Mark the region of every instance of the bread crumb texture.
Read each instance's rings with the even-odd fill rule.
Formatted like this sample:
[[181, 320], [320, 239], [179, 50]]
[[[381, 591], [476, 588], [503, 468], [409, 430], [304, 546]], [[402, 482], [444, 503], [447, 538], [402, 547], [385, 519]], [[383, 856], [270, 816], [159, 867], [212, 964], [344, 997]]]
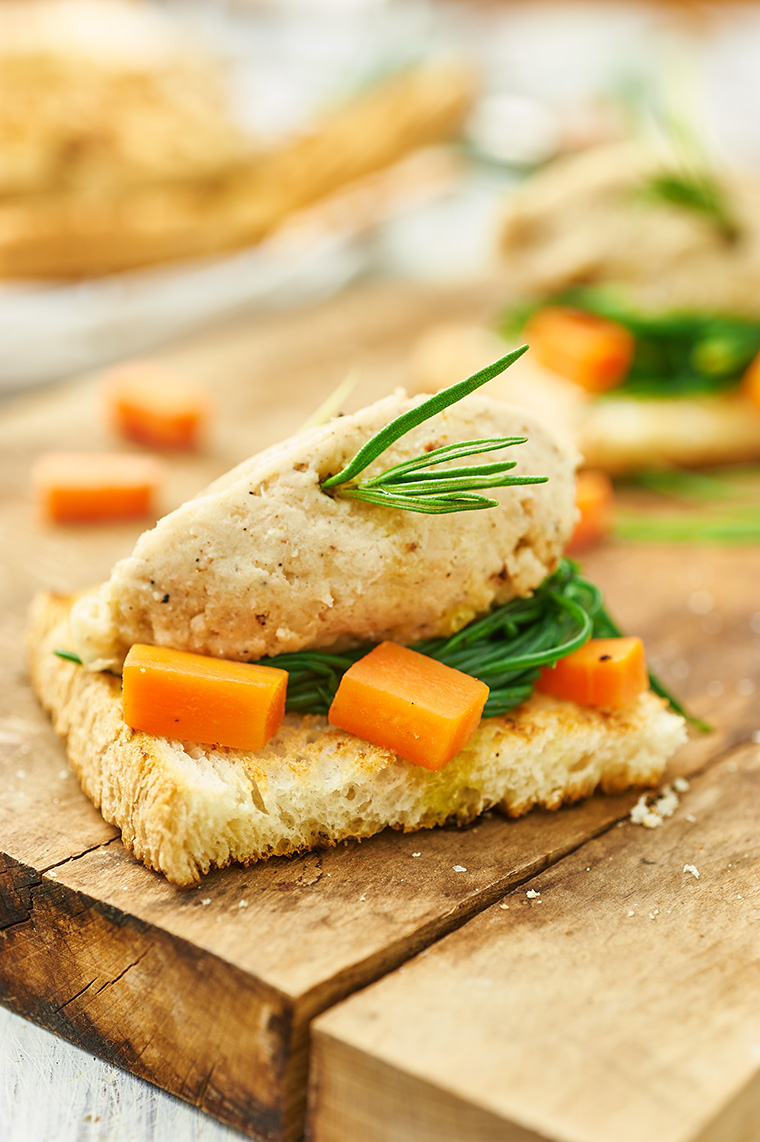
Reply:
[[529, 413], [476, 393], [407, 434], [367, 469], [366, 476], [439, 446], [474, 438], [528, 436], [527, 442], [509, 449], [518, 474], [548, 476], [547, 484], [515, 486], [496, 491], [499, 507], [440, 515], [406, 512], [329, 495], [322, 491], [319, 482], [340, 469], [376, 431], [421, 400], [399, 392], [353, 415], [301, 433], [238, 466], [141, 536], [132, 555], [119, 563], [100, 591], [79, 601], [72, 617], [73, 643], [89, 669], [119, 668], [130, 645], [141, 642], [245, 661], [309, 647], [336, 647], [390, 639], [404, 643], [452, 633], [495, 605], [529, 593], [557, 566], [574, 523], [574, 471], [578, 454], [562, 444]]
[[516, 818], [538, 805], [551, 809], [588, 796], [597, 788], [613, 793], [634, 785], [656, 785], [668, 758], [685, 738], [684, 722], [648, 691], [629, 708], [615, 711], [590, 710], [540, 694], [507, 716], [483, 720], [471, 743], [438, 773], [407, 764], [394, 754], [330, 727], [324, 718], [289, 716], [264, 749], [249, 753], [158, 738], [130, 730], [123, 721], [119, 677], [89, 672], [53, 654], [54, 647], [70, 645], [69, 599], [45, 594], [35, 599], [28, 629], [29, 667], [34, 688], [66, 745], [68, 756], [86, 795], [121, 832], [124, 844], [134, 856], [178, 885], [190, 885], [211, 868], [254, 861], [370, 836], [389, 826], [407, 832], [451, 822], [465, 824], [490, 807]]

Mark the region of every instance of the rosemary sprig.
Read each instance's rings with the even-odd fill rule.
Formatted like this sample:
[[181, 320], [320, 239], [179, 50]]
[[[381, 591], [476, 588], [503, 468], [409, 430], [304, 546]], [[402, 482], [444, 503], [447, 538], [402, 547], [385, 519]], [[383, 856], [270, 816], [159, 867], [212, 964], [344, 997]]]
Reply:
[[[451, 637], [431, 639], [413, 644], [416, 650], [484, 681], [491, 688], [483, 714], [488, 717], [504, 714], [529, 698], [542, 667], [552, 664], [583, 645], [591, 637], [618, 637], [620, 633], [604, 609], [600, 590], [581, 576], [576, 564], [564, 559], [558, 568], [530, 597], [513, 600], [470, 624]], [[306, 650], [259, 660], [264, 664], [277, 666], [289, 672], [286, 709], [296, 712], [326, 714], [345, 671], [372, 648], [369, 644], [338, 653]], [[683, 710], [656, 678], [651, 678], [652, 685], [679, 713]]]
[[741, 230], [720, 184], [713, 174], [706, 168], [690, 170], [684, 167], [681, 171], [676, 169], [662, 171], [654, 175], [641, 189], [641, 196], [649, 201], [665, 203], [701, 216], [712, 225], [724, 241], [731, 244], [739, 239]]
[[514, 363], [529, 347], [523, 345], [466, 379], [448, 387], [401, 415], [370, 438], [342, 470], [322, 481], [323, 490], [342, 497], [399, 509], [434, 514], [483, 509], [498, 505], [498, 500], [479, 494], [483, 490], [509, 486], [544, 483], [548, 477], [509, 475], [516, 466], [515, 461], [501, 461], [436, 470], [436, 466], [526, 442], [527, 437], [500, 437], [467, 441], [443, 446], [419, 456], [399, 463], [368, 479], [357, 480], [361, 473], [395, 442], [410, 431], [479, 388]]

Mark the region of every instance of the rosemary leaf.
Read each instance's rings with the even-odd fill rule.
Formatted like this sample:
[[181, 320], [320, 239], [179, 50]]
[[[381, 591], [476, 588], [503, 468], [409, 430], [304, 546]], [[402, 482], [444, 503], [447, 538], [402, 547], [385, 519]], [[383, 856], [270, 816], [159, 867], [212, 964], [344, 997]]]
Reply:
[[55, 648], [53, 652], [54, 654], [64, 660], [72, 662], [78, 665], [82, 665], [81, 657], [74, 652], [61, 648]]
[[360, 486], [355, 488], [349, 487], [342, 492], [343, 498], [352, 498], [386, 507], [428, 514], [447, 514], [458, 511], [477, 510], [498, 506], [498, 500], [488, 497], [460, 492], [450, 492], [437, 495], [412, 495], [406, 496], [389, 490], [373, 488], [365, 488]]

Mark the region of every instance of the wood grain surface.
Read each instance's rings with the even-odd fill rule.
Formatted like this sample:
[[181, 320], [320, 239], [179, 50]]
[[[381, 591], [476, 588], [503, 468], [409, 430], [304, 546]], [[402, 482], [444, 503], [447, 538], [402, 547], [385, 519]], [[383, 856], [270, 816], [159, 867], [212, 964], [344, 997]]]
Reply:
[[378, 984], [318, 1019], [313, 1032], [312, 1142], [438, 1140], [604, 1142], [751, 1142], [760, 1127], [760, 974], [758, 800], [760, 796], [760, 749], [754, 745], [740, 749], [693, 781], [678, 813], [663, 827], [651, 831], [626, 823], [591, 841]]
[[[295, 1139], [303, 1130], [310, 1025], [315, 1016], [395, 969], [502, 898], [597, 837], [600, 845], [629, 833], [613, 827], [625, 819], [637, 795], [600, 797], [556, 814], [537, 813], [516, 822], [488, 814], [474, 828], [404, 836], [392, 833], [323, 853], [212, 873], [198, 889], [178, 890], [135, 862], [77, 787], [59, 743], [30, 691], [23, 663], [23, 631], [28, 604], [36, 589], [71, 591], [99, 582], [131, 547], [142, 526], [50, 527], [37, 517], [29, 492], [29, 469], [36, 454], [51, 447], [95, 450], [117, 444], [102, 423], [93, 376], [18, 399], [0, 412], [3, 560], [0, 570], [0, 782], [0, 1003], [261, 1139]], [[407, 350], [425, 324], [447, 317], [486, 318], [503, 302], [500, 282], [456, 290], [370, 285], [304, 311], [237, 323], [165, 353], [164, 358], [213, 388], [217, 411], [213, 433], [201, 455], [171, 457], [163, 512], [178, 504], [237, 461], [296, 429], [353, 368], [360, 381], [345, 410], [368, 403], [404, 381]], [[755, 549], [641, 548], [609, 544], [587, 559], [587, 571], [605, 589], [611, 609], [629, 631], [641, 633], [665, 680], [716, 726], [712, 735], [695, 734], [675, 760], [673, 772], [693, 774], [750, 738], [757, 725], [758, 643], [757, 561]], [[356, 1081], [335, 1068], [340, 1035], [321, 1031], [320, 1080], [312, 1127], [322, 1140], [334, 1137], [332, 1085]], [[368, 1044], [344, 1044], [353, 1066]], [[471, 1112], [494, 1115], [475, 1098]], [[635, 843], [650, 842], [641, 829]]]

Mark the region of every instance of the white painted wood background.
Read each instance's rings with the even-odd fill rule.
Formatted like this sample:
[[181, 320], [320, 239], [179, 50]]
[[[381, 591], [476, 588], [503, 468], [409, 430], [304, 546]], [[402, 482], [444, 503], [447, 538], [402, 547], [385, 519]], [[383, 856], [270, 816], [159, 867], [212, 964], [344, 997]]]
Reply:
[[246, 1137], [155, 1087], [75, 1047], [0, 1007], [0, 1142], [241, 1142]]

